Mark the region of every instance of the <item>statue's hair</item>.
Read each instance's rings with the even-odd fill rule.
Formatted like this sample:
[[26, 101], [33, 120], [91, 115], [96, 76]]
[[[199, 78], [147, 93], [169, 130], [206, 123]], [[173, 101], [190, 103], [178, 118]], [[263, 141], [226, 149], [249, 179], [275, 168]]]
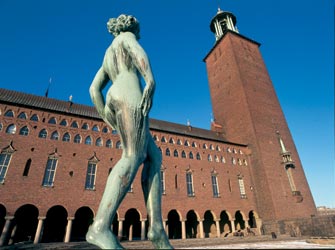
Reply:
[[120, 34], [120, 32], [124, 32], [128, 31], [134, 33], [139, 39], [139, 34], [140, 28], [138, 20], [134, 17], [130, 15], [121, 14], [119, 17], [115, 18], [110, 18], [108, 22], [107, 21], [107, 26], [109, 33], [110, 33], [116, 37], [116, 36]]

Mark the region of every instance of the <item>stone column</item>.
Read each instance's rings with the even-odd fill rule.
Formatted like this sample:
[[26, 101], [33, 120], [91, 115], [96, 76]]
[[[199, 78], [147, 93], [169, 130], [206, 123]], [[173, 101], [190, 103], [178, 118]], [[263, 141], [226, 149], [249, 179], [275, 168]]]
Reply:
[[43, 229], [44, 221], [47, 218], [45, 217], [38, 217], [38, 225], [36, 231], [34, 240], [34, 244], [36, 244], [40, 242], [41, 238], [41, 233]]
[[123, 223], [124, 219], [119, 219], [118, 222], [118, 236], [119, 240], [121, 240], [123, 236]]
[[66, 243], [70, 242], [71, 233], [72, 229], [72, 222], [73, 224], [74, 217], [68, 217], [67, 219], [68, 221], [66, 229], [66, 233], [65, 235], [64, 242]]
[[204, 238], [204, 235], [203, 222], [205, 220], [201, 220], [200, 218], [199, 223], [199, 228], [200, 234], [200, 238]]
[[10, 237], [8, 244], [9, 245], [15, 244], [14, 243], [14, 237], [16, 233], [17, 228], [17, 224], [12, 228], [11, 232]]
[[182, 239], [186, 239], [186, 224], [185, 226], [186, 222], [185, 224], [186, 220], [181, 220], [181, 225], [182, 235]]
[[235, 219], [231, 219], [233, 220], [230, 220], [231, 226], [231, 232], [234, 233], [235, 231]]
[[142, 221], [141, 219], [141, 240], [145, 240], [146, 230], [145, 224], [146, 224], [147, 219], [143, 219]]
[[10, 230], [11, 224], [14, 218], [14, 216], [6, 216], [5, 219], [6, 221], [3, 229], [2, 232], [0, 239], [0, 246], [3, 246], [7, 244], [7, 241], [11, 233]]
[[131, 224], [129, 228], [129, 239], [127, 240], [132, 241], [133, 239], [133, 224]]
[[220, 222], [219, 224], [220, 220], [217, 220], [215, 221], [216, 223], [217, 237], [220, 238], [221, 237], [220, 228]]

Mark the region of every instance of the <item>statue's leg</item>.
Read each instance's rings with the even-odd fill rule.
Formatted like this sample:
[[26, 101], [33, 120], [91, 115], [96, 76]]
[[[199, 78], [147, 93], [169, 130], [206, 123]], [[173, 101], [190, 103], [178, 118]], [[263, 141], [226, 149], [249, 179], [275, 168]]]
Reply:
[[[90, 227], [85, 239], [90, 243], [91, 243], [105, 249], [118, 249], [123, 248], [111, 230], [111, 224], [118, 208], [127, 193], [129, 188], [135, 177], [140, 164], [143, 160], [143, 154], [137, 153], [140, 152], [144, 152], [143, 144], [134, 143], [139, 140], [138, 135], [128, 134], [136, 124], [127, 123], [124, 121], [132, 121], [127, 117], [122, 117], [120, 112], [117, 118], [120, 129], [119, 133], [124, 143], [123, 153], [121, 158], [114, 167], [107, 180], [106, 186], [96, 215], [93, 223]], [[138, 150], [135, 154], [133, 149], [137, 146]], [[126, 127], [122, 125], [126, 123]]]
[[162, 157], [161, 159], [161, 154], [151, 136], [152, 135], [148, 135], [150, 138], [148, 142], [148, 154], [147, 158], [144, 163], [142, 174], [142, 187], [148, 215], [149, 219], [149, 224], [148, 237], [152, 242], [156, 250], [157, 249], [174, 249], [170, 244], [167, 236], [163, 226], [161, 210], [161, 197], [162, 193], [161, 186], [161, 176], [160, 176]]

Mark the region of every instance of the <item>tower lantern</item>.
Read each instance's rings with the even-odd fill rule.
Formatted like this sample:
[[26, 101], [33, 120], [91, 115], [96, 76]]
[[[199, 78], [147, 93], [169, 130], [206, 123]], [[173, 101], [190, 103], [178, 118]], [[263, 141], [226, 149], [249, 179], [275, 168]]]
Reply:
[[216, 34], [215, 35], [216, 41], [220, 39], [227, 30], [230, 30], [235, 32], [238, 33], [238, 31], [236, 27], [236, 17], [231, 13], [226, 11], [222, 11], [219, 7], [217, 13], [211, 21], [210, 26], [211, 31]]

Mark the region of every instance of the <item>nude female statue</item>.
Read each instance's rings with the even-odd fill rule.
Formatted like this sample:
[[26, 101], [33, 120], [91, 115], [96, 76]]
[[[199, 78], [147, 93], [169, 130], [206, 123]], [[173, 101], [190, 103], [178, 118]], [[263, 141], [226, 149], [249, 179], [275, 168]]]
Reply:
[[[112, 18], [107, 22], [108, 31], [116, 37], [106, 51], [101, 68], [98, 71], [90, 87], [90, 96], [99, 114], [108, 125], [117, 130], [120, 136], [123, 148], [122, 156], [109, 175], [99, 208], [93, 223], [90, 227], [86, 236], [87, 241], [102, 248], [115, 249], [123, 248], [111, 230], [111, 224], [118, 208], [134, 179], [139, 167], [143, 162], [142, 181], [142, 189], [149, 219], [149, 229], [147, 235], [156, 249], [172, 249], [163, 226], [161, 212], [161, 186], [160, 179], [161, 155], [149, 131], [149, 121], [148, 114], [151, 108], [155, 84], [149, 61], [145, 52], [138, 42], [139, 36], [139, 24], [135, 17], [128, 15], [121, 15], [117, 18]], [[105, 102], [102, 91], [110, 80], [112, 84], [107, 93]], [[140, 75], [145, 81], [145, 88], [141, 88]]]

